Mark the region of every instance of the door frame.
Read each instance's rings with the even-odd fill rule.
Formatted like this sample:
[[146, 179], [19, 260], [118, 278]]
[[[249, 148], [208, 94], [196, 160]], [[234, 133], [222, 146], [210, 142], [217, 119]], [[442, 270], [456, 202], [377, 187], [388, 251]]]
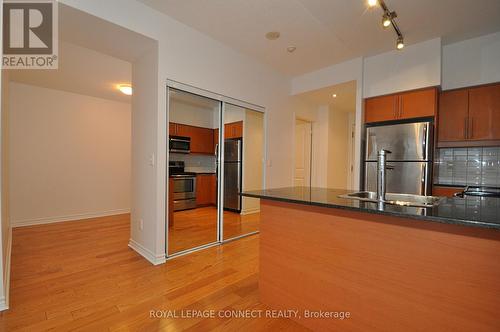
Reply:
[[293, 141], [292, 143], [293, 147], [293, 153], [294, 157], [293, 161], [292, 184], [292, 185], [296, 185], [294, 184], [296, 172], [295, 168], [296, 152], [296, 145], [295, 143], [297, 134], [296, 129], [297, 124], [297, 120], [309, 123], [311, 136], [309, 159], [309, 186], [313, 185], [312, 184], [313, 156], [313, 139], [314, 135], [313, 128], [313, 121], [310, 120], [305, 118], [300, 117], [294, 114]]
[[165, 258], [168, 260], [232, 241], [259, 233], [259, 230], [224, 240], [223, 235], [223, 200], [224, 176], [218, 176], [217, 183], [217, 198], [219, 203], [217, 205], [217, 240], [211, 243], [184, 250], [171, 254], [168, 253], [169, 233], [168, 214], [169, 184], [168, 169], [169, 157], [168, 146], [170, 115], [169, 117], [170, 92], [170, 88], [190, 93], [215, 100], [219, 102], [219, 151], [218, 156], [219, 170], [219, 174], [224, 174], [224, 154], [219, 152], [224, 150], [224, 125], [225, 105], [229, 103], [243, 108], [262, 113], [264, 117], [264, 127], [263, 158], [262, 162], [263, 166], [263, 177], [262, 182], [264, 190], [266, 187], [267, 169], [266, 171], [268, 144], [268, 114], [265, 107], [254, 104], [196, 87], [176, 81], [167, 79], [166, 84], [166, 128], [167, 128], [163, 142], [166, 153], [166, 160], [164, 172], [165, 176], [164, 187], [165, 207], [164, 211], [165, 233]]

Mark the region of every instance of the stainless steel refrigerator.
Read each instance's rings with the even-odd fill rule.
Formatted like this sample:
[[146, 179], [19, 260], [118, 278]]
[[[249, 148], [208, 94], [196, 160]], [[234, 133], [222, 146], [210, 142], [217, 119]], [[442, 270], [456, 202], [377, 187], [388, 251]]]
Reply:
[[387, 188], [387, 193], [403, 193], [423, 195], [431, 195], [432, 148], [433, 126], [431, 122], [415, 122], [402, 124], [371, 126], [366, 127], [365, 172], [365, 190], [372, 191], [376, 191], [377, 185], [377, 152], [381, 149], [385, 149], [392, 152], [387, 158], [389, 168], [386, 172]]
[[226, 139], [224, 146], [224, 209], [234, 211], [240, 213], [241, 211], [241, 197], [240, 195], [242, 183], [242, 139]]

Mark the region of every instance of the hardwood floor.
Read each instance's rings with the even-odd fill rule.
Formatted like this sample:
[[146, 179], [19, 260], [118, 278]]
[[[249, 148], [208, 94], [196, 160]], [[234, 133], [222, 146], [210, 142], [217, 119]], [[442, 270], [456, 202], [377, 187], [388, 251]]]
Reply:
[[[216, 207], [210, 206], [189, 210], [174, 212], [174, 226], [169, 228], [169, 239], [168, 244], [169, 250], [169, 254], [211, 243], [217, 241], [217, 211]], [[228, 239], [259, 230], [260, 213], [244, 215], [228, 211], [224, 211], [224, 239]]]
[[88, 331], [177, 331], [185, 330], [198, 331], [218, 330], [223, 331], [273, 331], [277, 330], [294, 331], [305, 331], [303, 327], [287, 319], [260, 318], [256, 319], [206, 318], [150, 318], [150, 310], [180, 310], [184, 309], [213, 310], [266, 309], [258, 300], [258, 235], [246, 238], [177, 258], [159, 266], [153, 266], [127, 246], [129, 238], [129, 214], [82, 221], [76, 221], [14, 229], [11, 274], [10, 309], [0, 314], [0, 331], [42, 331], [46, 330], [65, 331], [73, 330]]

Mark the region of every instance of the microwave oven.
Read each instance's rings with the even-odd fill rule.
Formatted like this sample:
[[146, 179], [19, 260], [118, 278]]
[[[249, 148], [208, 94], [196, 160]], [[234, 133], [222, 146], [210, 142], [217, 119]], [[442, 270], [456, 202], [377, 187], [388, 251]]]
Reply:
[[173, 136], [169, 136], [169, 151], [172, 153], [190, 153], [190, 137]]

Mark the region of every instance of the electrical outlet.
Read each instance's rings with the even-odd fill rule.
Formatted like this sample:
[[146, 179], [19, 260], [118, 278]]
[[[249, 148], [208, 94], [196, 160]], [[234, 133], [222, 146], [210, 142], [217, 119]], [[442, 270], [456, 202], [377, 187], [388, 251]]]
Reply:
[[139, 228], [142, 232], [144, 225], [142, 218], [139, 222]]

